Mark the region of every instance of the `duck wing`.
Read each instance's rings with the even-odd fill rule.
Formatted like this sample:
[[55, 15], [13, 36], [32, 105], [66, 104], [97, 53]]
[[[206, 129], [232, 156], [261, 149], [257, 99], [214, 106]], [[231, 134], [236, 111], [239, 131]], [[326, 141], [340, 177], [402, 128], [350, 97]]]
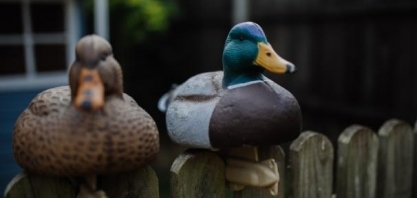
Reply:
[[222, 86], [223, 71], [203, 73], [191, 78], [177, 88], [175, 96], [168, 108], [166, 118], [168, 133], [173, 141], [181, 145], [197, 148], [213, 148], [210, 144], [208, 132], [209, 128], [209, 125], [212, 113], [217, 103], [225, 90]]

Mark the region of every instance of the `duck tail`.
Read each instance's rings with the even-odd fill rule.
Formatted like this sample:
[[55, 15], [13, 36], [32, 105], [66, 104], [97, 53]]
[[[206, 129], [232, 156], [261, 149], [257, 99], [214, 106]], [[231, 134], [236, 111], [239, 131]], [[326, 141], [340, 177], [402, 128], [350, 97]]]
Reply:
[[168, 92], [162, 95], [160, 99], [158, 101], [158, 108], [161, 112], [165, 113], [167, 110], [171, 101], [175, 98], [176, 94], [176, 90], [178, 86], [177, 84], [173, 84]]

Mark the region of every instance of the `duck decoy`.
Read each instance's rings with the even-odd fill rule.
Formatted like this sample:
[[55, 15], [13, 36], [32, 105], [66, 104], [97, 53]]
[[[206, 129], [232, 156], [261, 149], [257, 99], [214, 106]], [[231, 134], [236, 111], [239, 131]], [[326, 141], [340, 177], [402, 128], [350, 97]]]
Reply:
[[[208, 72], [196, 75], [163, 96], [159, 102], [159, 109], [166, 112], [166, 120], [169, 137], [176, 143], [193, 148], [201, 148], [224, 151], [228, 157], [233, 157], [241, 159], [226, 158], [226, 179], [240, 189], [244, 186], [269, 187], [272, 194], [276, 194], [279, 177], [276, 163], [272, 159], [262, 163], [258, 160], [256, 148], [260, 146], [277, 145], [297, 138], [301, 131], [302, 120], [300, 107], [295, 97], [288, 91], [263, 75], [264, 70], [279, 74], [296, 72], [296, 68], [293, 64], [280, 57], [269, 44], [262, 28], [254, 22], [246, 22], [235, 25], [230, 31], [225, 42], [222, 60], [223, 64], [223, 71]], [[257, 182], [250, 178], [254, 175], [258, 175], [261, 180]]]
[[16, 162], [27, 172], [40, 175], [80, 177], [85, 179], [85, 184], [81, 186], [79, 196], [84, 195], [88, 197], [105, 197], [105, 192], [96, 190], [96, 176], [117, 173], [141, 168], [156, 158], [159, 148], [159, 137], [158, 130], [154, 121], [149, 114], [138, 105], [135, 100], [123, 92], [122, 69], [113, 56], [111, 45], [104, 39], [96, 35], [89, 35], [84, 37], [77, 43], [75, 51], [76, 59], [71, 66], [69, 72], [69, 86], [62, 86], [46, 90], [37, 95], [19, 117], [15, 124], [13, 136], [13, 149]]

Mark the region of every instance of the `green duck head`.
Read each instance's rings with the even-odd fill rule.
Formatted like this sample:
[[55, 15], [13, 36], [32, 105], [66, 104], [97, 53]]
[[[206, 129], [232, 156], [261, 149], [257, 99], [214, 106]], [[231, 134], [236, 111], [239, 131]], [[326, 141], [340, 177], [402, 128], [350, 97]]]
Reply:
[[244, 22], [236, 25], [231, 29], [226, 40], [223, 55], [223, 72], [224, 70], [223, 86], [227, 87], [242, 83], [258, 80], [264, 80], [263, 72], [265, 69], [271, 72], [279, 74], [296, 72], [296, 67], [291, 63], [282, 58], [276, 53], [268, 42], [266, 37], [262, 29], [258, 24], [251, 22]]

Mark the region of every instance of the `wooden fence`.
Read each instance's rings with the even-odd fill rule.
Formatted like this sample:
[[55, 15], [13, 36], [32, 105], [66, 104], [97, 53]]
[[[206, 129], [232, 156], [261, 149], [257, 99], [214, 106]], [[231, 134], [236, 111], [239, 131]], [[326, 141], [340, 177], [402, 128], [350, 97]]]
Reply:
[[[260, 159], [274, 158], [279, 164], [280, 180], [278, 198], [290, 197], [297, 198], [417, 198], [417, 156], [413, 153], [417, 153], [417, 142], [417, 131], [413, 132], [412, 127], [403, 121], [393, 119], [386, 122], [377, 133], [364, 126], [354, 125], [344, 130], [338, 138], [338, 151], [336, 156], [334, 147], [328, 138], [320, 133], [309, 131], [304, 132], [290, 145], [289, 154], [289, 162], [286, 162], [283, 150], [278, 146], [260, 148]], [[228, 190], [223, 187], [225, 183], [224, 172], [225, 165], [221, 159], [216, 153], [202, 150], [188, 150], [176, 159], [171, 169], [171, 192], [172, 198], [196, 197], [227, 197]], [[258, 189], [246, 187], [244, 190], [235, 192], [233, 198], [247, 198], [252, 197], [263, 198], [272, 197], [267, 189]]]
[[[417, 121], [413, 131], [411, 126], [403, 121], [393, 119], [386, 122], [377, 133], [364, 126], [354, 125], [344, 130], [339, 137], [337, 155], [333, 146], [327, 137], [319, 133], [310, 131], [303, 132], [289, 147], [289, 162], [286, 162], [284, 151], [280, 146], [259, 147], [259, 160], [274, 158], [278, 164], [280, 172], [279, 193], [277, 198], [308, 198], [417, 198]], [[225, 197], [246, 198], [252, 197], [263, 198], [272, 197], [268, 190], [246, 187], [241, 191], [231, 193], [225, 180], [225, 163], [217, 153], [205, 150], [189, 149], [178, 157], [173, 163], [171, 170], [171, 198], [205, 197], [210, 198], [217, 197], [221, 198]], [[159, 198], [158, 185], [158, 178], [149, 166], [137, 171], [99, 178], [98, 187], [106, 191], [109, 198]], [[6, 189], [5, 198], [36, 197], [65, 197], [71, 198], [75, 197], [77, 190], [68, 179], [58, 178], [48, 178], [29, 175], [22, 173], [14, 178]], [[333, 175], [335, 170], [338, 175]]]

